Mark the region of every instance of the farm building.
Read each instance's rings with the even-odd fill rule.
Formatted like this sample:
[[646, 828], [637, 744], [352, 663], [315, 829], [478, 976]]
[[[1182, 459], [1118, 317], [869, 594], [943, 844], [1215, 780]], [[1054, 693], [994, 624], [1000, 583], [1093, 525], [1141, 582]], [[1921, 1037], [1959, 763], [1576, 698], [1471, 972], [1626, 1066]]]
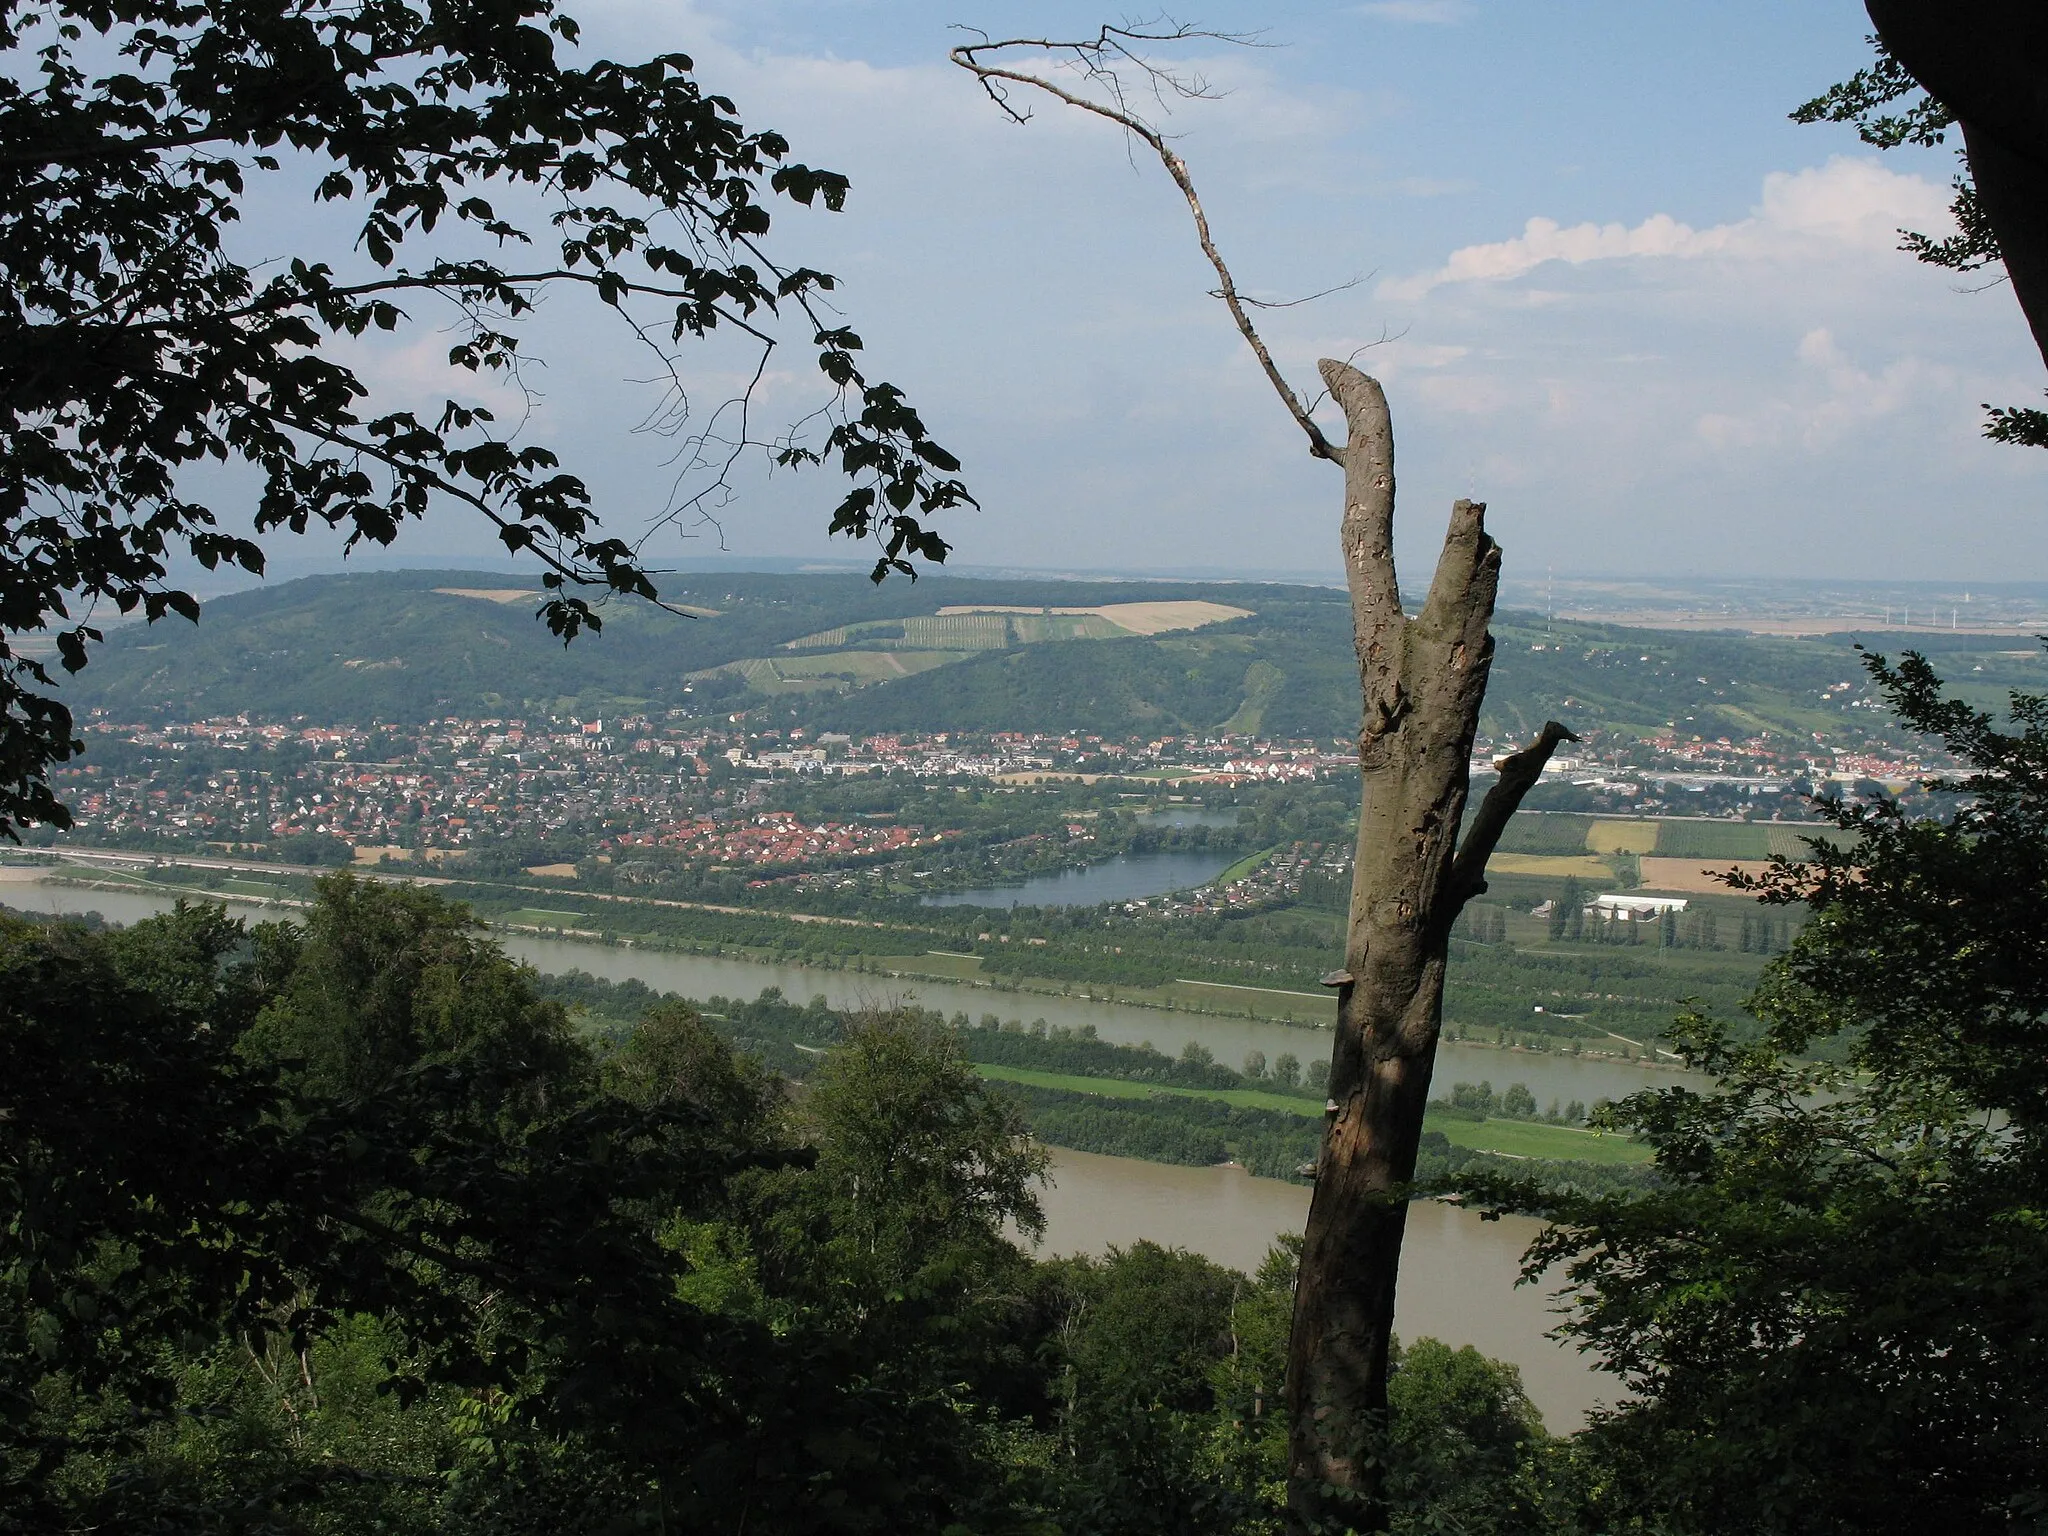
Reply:
[[1607, 921], [1625, 917], [1631, 920], [1644, 921], [1659, 917], [1666, 912], [1684, 911], [1688, 903], [1684, 898], [1661, 896], [1640, 896], [1604, 894], [1594, 898], [1586, 907], [1587, 913]]

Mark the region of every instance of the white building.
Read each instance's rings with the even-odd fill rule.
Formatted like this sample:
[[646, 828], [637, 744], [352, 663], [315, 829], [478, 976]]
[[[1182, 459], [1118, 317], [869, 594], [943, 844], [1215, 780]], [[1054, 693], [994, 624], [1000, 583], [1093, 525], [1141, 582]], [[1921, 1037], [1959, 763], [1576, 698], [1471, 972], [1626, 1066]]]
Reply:
[[1604, 894], [1593, 899], [1585, 909], [1589, 914], [1608, 920], [1624, 917], [1639, 921], [1659, 917], [1666, 912], [1682, 912], [1688, 904], [1684, 898], [1660, 896], [1643, 896]]

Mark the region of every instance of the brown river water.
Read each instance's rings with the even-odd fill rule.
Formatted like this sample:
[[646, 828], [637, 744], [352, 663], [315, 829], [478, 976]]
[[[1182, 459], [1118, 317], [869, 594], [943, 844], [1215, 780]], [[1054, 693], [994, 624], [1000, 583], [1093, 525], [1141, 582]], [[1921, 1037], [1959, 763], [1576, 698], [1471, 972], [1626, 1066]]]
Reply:
[[[835, 1007], [913, 999], [927, 1007], [1068, 1025], [1093, 1024], [1101, 1038], [1177, 1052], [1187, 1040], [1199, 1040], [1222, 1062], [1235, 1064], [1251, 1049], [1312, 1059], [1328, 1052], [1328, 1031], [941, 982], [890, 980], [867, 975], [504, 934], [506, 949], [545, 972], [583, 971], [697, 997], [752, 997], [768, 985], [801, 1002], [822, 994]], [[1471, 1211], [1426, 1201], [1410, 1209], [1397, 1307], [1397, 1329], [1403, 1337], [1433, 1336], [1513, 1363], [1553, 1431], [1574, 1429], [1593, 1405], [1619, 1396], [1618, 1384], [1547, 1333], [1557, 1324], [1551, 1285], [1517, 1286], [1520, 1257], [1539, 1224], [1515, 1217], [1488, 1223]], [[1044, 1200], [1049, 1223], [1040, 1253], [1094, 1253], [1142, 1239], [1183, 1247], [1244, 1271], [1255, 1268], [1277, 1235], [1301, 1231], [1309, 1201], [1306, 1187], [1248, 1176], [1237, 1167], [1189, 1168], [1059, 1149]], [[1644, 1086], [1676, 1083], [1680, 1074], [1622, 1063], [1446, 1042], [1439, 1050], [1436, 1081], [1526, 1082], [1539, 1103], [1617, 1097]], [[16, 908], [63, 912], [97, 911], [111, 921], [128, 922], [168, 909], [170, 899], [124, 889], [42, 885], [11, 869], [0, 898]], [[269, 916], [253, 904], [234, 903], [237, 912]]]

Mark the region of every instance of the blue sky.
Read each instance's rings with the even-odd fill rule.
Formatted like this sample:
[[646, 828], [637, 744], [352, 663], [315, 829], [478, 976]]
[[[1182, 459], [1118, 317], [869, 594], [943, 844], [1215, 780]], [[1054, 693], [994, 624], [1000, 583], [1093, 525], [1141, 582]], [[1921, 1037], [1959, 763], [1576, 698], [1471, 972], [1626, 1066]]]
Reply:
[[[1976, 291], [1895, 251], [1897, 226], [1941, 227], [1952, 161], [1946, 151], [1874, 154], [1843, 129], [1791, 125], [1787, 111], [1864, 61], [1867, 19], [1853, 2], [1532, 4], [1527, 0], [1391, 0], [1376, 5], [1214, 4], [1181, 19], [1261, 36], [1261, 48], [1183, 47], [1176, 57], [1218, 83], [1221, 99], [1182, 104], [1170, 120], [1243, 289], [1279, 300], [1358, 280], [1319, 302], [1270, 314], [1269, 338], [1288, 373], [1310, 384], [1317, 356], [1352, 354], [1386, 381], [1397, 423], [1404, 575], [1419, 583], [1453, 496], [1484, 498], [1515, 573], [2037, 578], [2048, 555], [2048, 455], [1981, 442], [1979, 402], [2032, 402], [2047, 381], [2008, 290]], [[1311, 459], [1215, 301], [1176, 192], [1108, 126], [1049, 105], [1025, 128], [1008, 123], [944, 57], [958, 22], [998, 35], [1082, 35], [1107, 13], [1073, 4], [604, 0], [580, 7], [591, 53], [686, 49], [751, 124], [781, 128], [800, 158], [854, 178], [845, 215], [794, 214], [776, 230], [779, 252], [841, 274], [845, 315], [866, 336], [877, 372], [902, 384], [965, 466], [985, 510], [950, 520], [957, 560], [976, 565], [1265, 573], [1335, 570], [1338, 475]], [[532, 428], [593, 481], [611, 525], [632, 533], [663, 505], [672, 479], [663, 440], [627, 431], [650, 403], [638, 359], [611, 338], [563, 322], [536, 339], [550, 363]], [[822, 534], [829, 476], [746, 476], [715, 528], [655, 536], [649, 554], [852, 555]], [[452, 513], [407, 537], [410, 550], [446, 556], [490, 545]], [[808, 364], [794, 357], [768, 381], [767, 404], [796, 409], [809, 387]], [[703, 352], [707, 396], [732, 356]]]

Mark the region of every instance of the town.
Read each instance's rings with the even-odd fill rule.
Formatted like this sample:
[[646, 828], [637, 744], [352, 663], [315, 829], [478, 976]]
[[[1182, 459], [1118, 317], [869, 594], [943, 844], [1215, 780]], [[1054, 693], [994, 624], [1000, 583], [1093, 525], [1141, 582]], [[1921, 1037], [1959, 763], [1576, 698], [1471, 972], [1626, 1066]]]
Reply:
[[[360, 861], [433, 859], [507, 840], [574, 840], [594, 852], [658, 845], [717, 866], [779, 868], [861, 862], [914, 847], [923, 829], [815, 824], [799, 836], [758, 819], [780, 785], [885, 778], [1002, 788], [1126, 781], [1160, 796], [1225, 803], [1247, 788], [1345, 781], [1354, 770], [1349, 744], [1220, 735], [1111, 738], [1086, 733], [844, 733], [751, 727], [745, 717], [711, 726], [680, 711], [607, 720], [482, 718], [358, 725], [237, 717], [149, 725], [111, 720], [101, 710], [83, 723], [89, 751], [57, 774], [85, 839], [219, 845], [251, 853], [313, 836], [345, 844]], [[1920, 755], [1887, 756], [1775, 739], [1684, 741], [1671, 734], [1632, 741], [1589, 731], [1586, 745], [1549, 763], [1540, 793], [1547, 808], [1647, 815], [1715, 815], [1733, 819], [1802, 820], [1807, 797], [1823, 789], [1909, 788], [1933, 769]], [[1473, 773], [1480, 783], [1514, 742], [1480, 742]]]

